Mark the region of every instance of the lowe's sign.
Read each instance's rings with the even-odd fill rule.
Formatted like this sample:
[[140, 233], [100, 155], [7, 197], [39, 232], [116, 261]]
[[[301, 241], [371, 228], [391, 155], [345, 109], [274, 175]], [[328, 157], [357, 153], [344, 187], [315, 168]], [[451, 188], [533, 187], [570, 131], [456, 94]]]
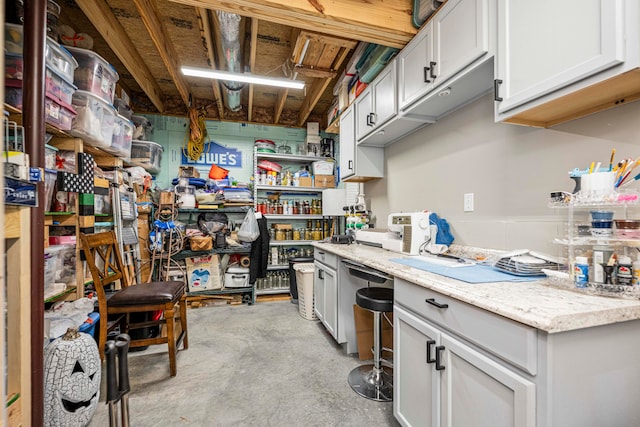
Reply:
[[182, 165], [207, 166], [216, 165], [227, 168], [242, 168], [242, 151], [232, 148], [225, 147], [214, 142], [211, 141], [205, 144], [204, 152], [202, 154], [199, 159], [194, 161], [188, 158], [183, 149], [181, 156]]

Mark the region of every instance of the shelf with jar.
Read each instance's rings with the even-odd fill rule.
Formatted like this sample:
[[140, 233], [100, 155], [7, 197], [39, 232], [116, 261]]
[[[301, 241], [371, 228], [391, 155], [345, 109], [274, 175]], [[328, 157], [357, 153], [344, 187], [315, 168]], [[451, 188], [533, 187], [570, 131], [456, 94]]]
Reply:
[[552, 284], [581, 292], [605, 296], [636, 299], [640, 298], [640, 207], [635, 199], [611, 197], [598, 201], [594, 200], [586, 200], [575, 197], [562, 205], [549, 205], [556, 208], [566, 208], [566, 229], [561, 233], [564, 235], [553, 240], [567, 256], [568, 272], [548, 272], [548, 279]]

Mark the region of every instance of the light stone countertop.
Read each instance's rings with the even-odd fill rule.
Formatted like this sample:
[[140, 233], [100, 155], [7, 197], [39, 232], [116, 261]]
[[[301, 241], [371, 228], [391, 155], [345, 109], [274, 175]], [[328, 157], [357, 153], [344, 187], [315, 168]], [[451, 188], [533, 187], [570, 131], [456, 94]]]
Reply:
[[640, 300], [597, 296], [552, 286], [542, 280], [530, 282], [499, 282], [472, 284], [396, 263], [389, 259], [406, 257], [406, 255], [370, 246], [358, 244], [342, 245], [314, 241], [313, 246], [377, 269], [395, 277], [400, 278], [505, 317], [550, 333], [555, 333], [632, 320], [640, 319]]

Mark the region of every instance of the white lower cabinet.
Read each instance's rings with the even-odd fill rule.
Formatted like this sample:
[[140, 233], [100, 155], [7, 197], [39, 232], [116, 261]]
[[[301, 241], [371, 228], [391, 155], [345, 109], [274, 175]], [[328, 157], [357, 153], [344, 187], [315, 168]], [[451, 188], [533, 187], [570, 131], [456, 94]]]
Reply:
[[394, 415], [403, 426], [535, 426], [535, 384], [481, 353], [473, 347], [434, 326], [425, 320], [396, 305], [394, 309]]
[[337, 275], [336, 270], [316, 260], [315, 263], [314, 286], [315, 312], [317, 317], [321, 321], [332, 336], [337, 340], [338, 320]]

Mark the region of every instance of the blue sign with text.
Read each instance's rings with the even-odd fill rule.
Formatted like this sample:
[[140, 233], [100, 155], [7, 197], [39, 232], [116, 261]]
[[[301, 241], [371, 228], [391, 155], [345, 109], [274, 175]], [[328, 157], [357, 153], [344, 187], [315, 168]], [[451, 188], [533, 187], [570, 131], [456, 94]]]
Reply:
[[182, 165], [209, 166], [215, 164], [222, 167], [229, 168], [242, 168], [242, 152], [237, 149], [225, 147], [214, 142], [211, 141], [205, 144], [204, 151], [200, 157], [200, 158], [194, 161], [188, 158], [183, 151], [181, 157]]

